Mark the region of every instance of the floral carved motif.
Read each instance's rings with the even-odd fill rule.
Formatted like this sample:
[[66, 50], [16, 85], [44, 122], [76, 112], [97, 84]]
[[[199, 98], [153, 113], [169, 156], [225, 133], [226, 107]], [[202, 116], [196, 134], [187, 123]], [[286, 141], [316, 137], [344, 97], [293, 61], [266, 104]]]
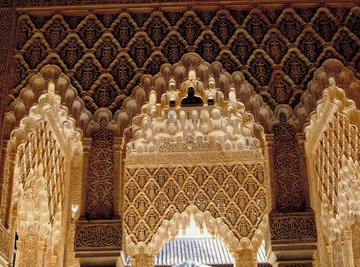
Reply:
[[30, 233], [22, 240], [20, 246], [19, 250], [20, 250], [22, 254], [20, 260], [20, 265], [23, 266], [36, 266], [37, 264], [38, 259], [37, 254], [38, 249], [37, 248], [37, 243], [39, 239], [37, 235], [33, 233]]

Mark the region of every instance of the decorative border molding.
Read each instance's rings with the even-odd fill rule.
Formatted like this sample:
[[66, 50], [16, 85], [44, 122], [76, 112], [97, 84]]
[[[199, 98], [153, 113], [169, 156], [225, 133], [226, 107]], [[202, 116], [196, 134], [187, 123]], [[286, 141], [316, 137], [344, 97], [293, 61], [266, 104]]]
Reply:
[[[147, 165], [156, 164], [183, 164], [208, 162], [215, 163], [220, 161], [225, 162], [229, 162], [240, 161], [244, 163], [251, 162], [255, 163], [263, 159], [261, 149], [250, 149], [252, 150], [230, 151], [212, 151], [189, 153], [188, 152], [182, 153], [153, 153], [133, 155], [127, 155], [125, 162], [126, 165], [138, 165], [142, 166], [145, 161]], [[184, 154], [181, 156], [179, 155]]]

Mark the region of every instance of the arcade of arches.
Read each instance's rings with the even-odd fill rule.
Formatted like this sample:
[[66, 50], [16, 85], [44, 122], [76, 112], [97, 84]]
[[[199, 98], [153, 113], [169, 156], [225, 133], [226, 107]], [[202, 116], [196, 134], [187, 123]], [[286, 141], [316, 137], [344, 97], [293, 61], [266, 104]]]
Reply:
[[189, 226], [192, 217], [197, 225], [223, 241], [233, 256], [236, 267], [257, 265], [257, 251], [264, 240], [269, 263], [273, 266], [308, 266], [351, 267], [360, 266], [360, 27], [360, 11], [359, 2], [264, 1], [254, 4], [249, 1], [157, 1], [97, 0], [17, 1], [3, 0], [0, 4], [1, 35], [0, 90], [0, 266], [125, 266], [125, 255], [131, 258], [131, 266], [150, 267], [164, 243]]

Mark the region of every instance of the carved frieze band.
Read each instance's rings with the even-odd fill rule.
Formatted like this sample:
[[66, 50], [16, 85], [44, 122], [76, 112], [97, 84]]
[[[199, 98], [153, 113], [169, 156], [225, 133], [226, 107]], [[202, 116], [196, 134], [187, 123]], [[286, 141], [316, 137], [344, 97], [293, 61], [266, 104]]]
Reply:
[[122, 230], [122, 225], [120, 220], [113, 220], [107, 221], [95, 222], [91, 223], [79, 221], [76, 226], [75, 243], [76, 250], [85, 250], [91, 248], [110, 248], [119, 249], [121, 248]]
[[[177, 164], [210, 162], [216, 163], [217, 162], [232, 162], [237, 159], [243, 162], [257, 162], [263, 158], [261, 150], [241, 150], [239, 151], [229, 151], [225, 153], [222, 151], [211, 151], [211, 153], [208, 151], [204, 152], [192, 153], [171, 153], [145, 154], [133, 154], [127, 155], [126, 164], [131, 165], [143, 165], [143, 161], [149, 164]], [[187, 155], [182, 157], [181, 154]]]
[[316, 239], [317, 237], [315, 218], [314, 215], [308, 214], [303, 215], [278, 216], [270, 216], [270, 222], [271, 238], [274, 242], [274, 240], [280, 240], [309, 239]]

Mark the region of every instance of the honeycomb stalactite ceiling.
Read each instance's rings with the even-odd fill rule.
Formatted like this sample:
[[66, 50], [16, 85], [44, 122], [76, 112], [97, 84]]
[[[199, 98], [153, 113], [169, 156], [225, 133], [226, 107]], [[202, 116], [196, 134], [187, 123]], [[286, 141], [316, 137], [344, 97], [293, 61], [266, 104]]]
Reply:
[[254, 133], [254, 117], [249, 113], [245, 112], [244, 105], [236, 100], [236, 93], [233, 87], [229, 93], [229, 100], [225, 102], [223, 93], [215, 88], [215, 82], [214, 78], [210, 77], [207, 89], [201, 82], [196, 79], [196, 72], [190, 69], [187, 80], [180, 84], [180, 88], [176, 88], [176, 82], [172, 77], [169, 81], [169, 91], [161, 95], [161, 103], [156, 103], [157, 96], [155, 91], [151, 91], [148, 103], [142, 107], [142, 114], [133, 119], [134, 133], [134, 141], [130, 142], [127, 147], [127, 151], [128, 155], [135, 153], [172, 151], [177, 152], [189, 152], [193, 150], [235, 150], [249, 148], [259, 148], [261, 144], [257, 138], [253, 137]]
[[257, 250], [260, 241], [263, 237], [268, 205], [261, 144], [265, 134], [261, 127], [257, 137], [255, 133], [256, 125], [253, 115], [245, 111], [244, 105], [236, 99], [235, 88], [230, 88], [226, 101], [224, 93], [214, 87], [220, 81], [210, 76], [207, 82], [203, 83], [199, 77], [202, 64], [208, 64], [195, 54], [187, 54], [179, 67], [183, 70], [182, 83], [171, 77], [167, 89], [159, 97], [154, 90], [149, 92], [149, 100], [142, 108], [142, 113], [132, 119], [132, 140], [127, 143], [125, 166], [125, 201], [124, 222], [126, 233], [126, 251], [132, 256], [142, 249], [151, 255], [155, 255], [169, 237], [174, 237], [181, 227], [186, 229], [190, 216], [194, 216], [200, 226], [205, 224], [212, 234], [219, 235], [229, 246], [233, 252], [248, 249]]
[[358, 25], [360, 17], [360, 8], [356, 6], [330, 6], [322, 7], [314, 5], [310, 8], [295, 5], [291, 7], [280, 6], [273, 8], [258, 6], [257, 8], [228, 6], [224, 9], [213, 9], [175, 10], [161, 9], [149, 12], [133, 9], [127, 12], [95, 12], [76, 15], [64, 11], [60, 14], [37, 15], [25, 12], [18, 18], [16, 40], [16, 54], [14, 60], [16, 76], [11, 97], [16, 97], [22, 84], [31, 76], [34, 70], [40, 70], [45, 64], [57, 64], [70, 78], [87, 109], [92, 113], [101, 108], [108, 108], [114, 113], [120, 109], [126, 97], [130, 95], [144, 74], [156, 75], [165, 63], [176, 64], [186, 52], [196, 52], [205, 60], [211, 63], [218, 61], [229, 74], [240, 70], [267, 104], [273, 109], [280, 104], [288, 104], [294, 108], [298, 104], [315, 70], [328, 58], [336, 58], [343, 62], [345, 66], [359, 73], [360, 60], [359, 39], [360, 34]]

